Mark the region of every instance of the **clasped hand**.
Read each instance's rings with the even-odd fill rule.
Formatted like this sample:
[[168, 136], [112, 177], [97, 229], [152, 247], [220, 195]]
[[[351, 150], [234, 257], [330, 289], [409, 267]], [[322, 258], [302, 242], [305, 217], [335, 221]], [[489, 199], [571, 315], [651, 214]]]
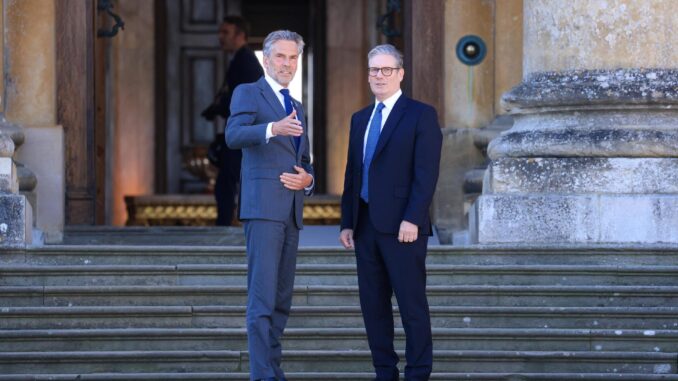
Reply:
[[312, 184], [312, 176], [306, 172], [303, 168], [295, 165], [294, 168], [297, 172], [296, 174], [290, 173], [285, 172], [280, 175], [280, 180], [286, 188], [293, 190], [302, 190], [308, 187]]
[[303, 129], [302, 125], [300, 121], [296, 119], [296, 113], [297, 113], [296, 109], [286, 117], [272, 124], [271, 131], [274, 136], [292, 136], [297, 137], [303, 135]]

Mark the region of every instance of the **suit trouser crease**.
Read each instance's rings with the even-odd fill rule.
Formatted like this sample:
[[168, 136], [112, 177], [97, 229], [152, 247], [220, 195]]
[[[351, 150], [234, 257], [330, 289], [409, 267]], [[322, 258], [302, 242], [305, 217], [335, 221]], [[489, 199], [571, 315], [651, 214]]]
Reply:
[[399, 359], [393, 348], [394, 329], [391, 296], [395, 293], [406, 337], [406, 361], [405, 374], [406, 380], [428, 380], [432, 366], [432, 341], [429, 310], [426, 294], [426, 277], [425, 264], [427, 236], [420, 236], [414, 243], [399, 243], [396, 235], [380, 233], [374, 229], [367, 206], [361, 202], [358, 224], [356, 228], [355, 241], [361, 306], [374, 366], [377, 374], [377, 380], [398, 380], [397, 364]]
[[291, 215], [287, 222], [263, 220], [249, 220], [244, 223], [247, 245], [248, 267], [248, 297], [246, 314], [250, 363], [251, 380], [273, 377], [280, 379], [285, 378], [281, 366], [282, 348], [280, 342], [291, 309], [299, 232]]

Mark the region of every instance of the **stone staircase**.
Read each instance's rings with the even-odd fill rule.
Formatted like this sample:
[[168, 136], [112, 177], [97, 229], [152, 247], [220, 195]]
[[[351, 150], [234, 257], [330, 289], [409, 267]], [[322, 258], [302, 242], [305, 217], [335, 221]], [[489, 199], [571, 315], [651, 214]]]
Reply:
[[[243, 247], [122, 245], [77, 245], [39, 247], [0, 253], [0, 381], [37, 380], [248, 380], [248, 363], [244, 317], [246, 264]], [[522, 248], [436, 247], [429, 250], [428, 269], [435, 356], [433, 380], [678, 380], [678, 248]], [[359, 308], [354, 254], [337, 248], [302, 248], [299, 253], [293, 312], [284, 337], [284, 367], [290, 380], [371, 380], [371, 367]], [[395, 331], [398, 348], [404, 348], [404, 333], [400, 327]]]

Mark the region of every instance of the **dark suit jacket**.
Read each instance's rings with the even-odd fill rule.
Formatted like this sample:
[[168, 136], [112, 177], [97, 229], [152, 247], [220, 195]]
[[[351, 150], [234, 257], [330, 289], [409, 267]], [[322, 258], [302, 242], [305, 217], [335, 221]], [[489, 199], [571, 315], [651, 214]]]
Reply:
[[[298, 101], [293, 99], [293, 105], [304, 130], [299, 149], [296, 150], [293, 138], [289, 136], [275, 136], [266, 142], [266, 131], [268, 123], [283, 119], [286, 115], [285, 110], [264, 77], [255, 82], [241, 85], [235, 89], [231, 105], [231, 114], [228, 120], [226, 130], [226, 142], [231, 149], [242, 149], [241, 194], [240, 219], [261, 219], [277, 221], [286, 221], [293, 209], [297, 227], [302, 229], [304, 190], [294, 191], [285, 188], [278, 177], [284, 172], [295, 173], [294, 165], [302, 167], [313, 176], [313, 169], [310, 162], [308, 131], [303, 107]], [[312, 190], [305, 193], [310, 194]]]
[[[442, 141], [442, 134], [440, 130], [435, 109], [428, 105], [401, 95], [391, 111], [379, 137], [369, 172], [369, 210], [372, 223], [377, 231], [388, 234], [398, 234], [401, 221], [406, 220], [418, 226], [420, 234], [431, 235], [429, 211], [438, 178]], [[353, 114], [351, 121], [348, 156], [341, 210], [341, 229], [355, 229], [358, 218], [359, 197], [362, 181], [362, 171], [364, 136], [374, 105], [373, 104]]]
[[244, 83], [251, 83], [256, 81], [264, 75], [263, 69], [259, 63], [254, 52], [248, 46], [244, 46], [237, 50], [229, 64], [225, 79], [213, 102], [204, 112], [212, 115], [211, 120], [215, 114], [227, 119], [230, 114], [230, 105], [233, 93], [236, 87]]

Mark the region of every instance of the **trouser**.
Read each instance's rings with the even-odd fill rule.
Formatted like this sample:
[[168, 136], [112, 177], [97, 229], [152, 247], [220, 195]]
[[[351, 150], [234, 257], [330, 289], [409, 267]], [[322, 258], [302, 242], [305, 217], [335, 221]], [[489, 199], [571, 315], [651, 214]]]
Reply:
[[272, 377], [283, 380], [284, 374], [281, 368], [281, 339], [290, 311], [292, 301], [299, 233], [291, 213], [289, 220], [282, 222], [259, 220], [248, 220], [244, 222], [247, 245], [248, 269], [248, 295], [246, 319], [247, 325], [250, 368], [250, 378], [254, 380]]
[[357, 262], [360, 302], [377, 381], [393, 381], [399, 379], [397, 364], [399, 359], [394, 349], [394, 327], [391, 298], [395, 292], [406, 337], [406, 346], [405, 355], [407, 362], [405, 369], [405, 379], [409, 381], [428, 380], [432, 369], [432, 339], [429, 310], [426, 294], [426, 271], [425, 267], [426, 249], [428, 237], [420, 235], [416, 241], [411, 243], [399, 243], [396, 235], [381, 233], [375, 230], [370, 219], [368, 205], [360, 201], [358, 224], [354, 235]]

